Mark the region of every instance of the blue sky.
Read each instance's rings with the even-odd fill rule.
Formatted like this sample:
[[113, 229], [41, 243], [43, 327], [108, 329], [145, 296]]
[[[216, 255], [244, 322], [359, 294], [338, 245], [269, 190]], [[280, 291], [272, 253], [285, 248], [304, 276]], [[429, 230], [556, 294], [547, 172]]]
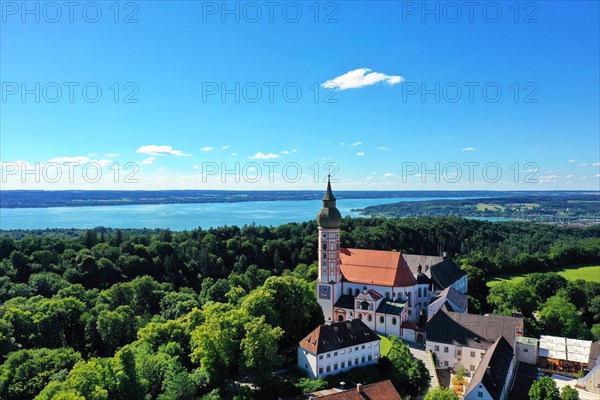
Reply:
[[549, 189], [600, 189], [599, 56], [599, 2], [522, 2], [482, 2], [473, 11], [459, 3], [420, 2], [320, 2], [274, 2], [272, 10], [263, 2], [144, 1], [119, 3], [118, 11], [112, 2], [84, 3], [72, 10], [64, 3], [31, 2], [27, 11], [20, 2], [3, 2], [0, 41], [2, 187], [6, 189], [320, 189], [327, 170], [332, 172], [338, 188], [363, 190], [444, 189], [540, 190]]

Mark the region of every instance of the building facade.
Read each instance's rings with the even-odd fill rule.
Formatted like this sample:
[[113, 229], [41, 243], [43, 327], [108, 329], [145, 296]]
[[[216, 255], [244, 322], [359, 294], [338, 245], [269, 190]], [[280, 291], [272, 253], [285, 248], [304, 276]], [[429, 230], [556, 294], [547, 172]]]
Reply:
[[357, 366], [365, 366], [377, 363], [380, 357], [380, 338], [360, 320], [354, 320], [327, 324], [319, 326], [300, 341], [297, 351], [298, 367], [303, 370], [312, 378], [319, 378], [349, 370]]

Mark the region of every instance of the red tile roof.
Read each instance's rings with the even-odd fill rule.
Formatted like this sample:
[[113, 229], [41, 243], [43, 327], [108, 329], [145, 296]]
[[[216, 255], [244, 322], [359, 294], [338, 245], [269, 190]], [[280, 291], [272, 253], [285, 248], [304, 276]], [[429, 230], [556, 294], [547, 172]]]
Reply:
[[343, 248], [340, 250], [341, 266], [341, 270], [345, 280], [350, 282], [394, 287], [411, 286], [416, 284], [416, 280], [402, 256], [399, 252], [360, 249], [351, 249]]
[[359, 391], [357, 387], [333, 394], [323, 396], [317, 398], [327, 400], [402, 400], [402, 399], [394, 387], [390, 380], [387, 380], [368, 385], [361, 386]]

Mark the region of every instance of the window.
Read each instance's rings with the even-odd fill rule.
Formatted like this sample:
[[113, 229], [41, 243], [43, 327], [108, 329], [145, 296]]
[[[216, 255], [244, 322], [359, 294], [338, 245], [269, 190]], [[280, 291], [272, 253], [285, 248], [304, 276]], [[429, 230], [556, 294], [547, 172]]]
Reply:
[[324, 243], [322, 246], [322, 250], [327, 250], [327, 245]]
[[470, 371], [473, 371], [471, 372], [475, 371], [475, 366], [474, 365], [470, 365]]
[[358, 351], [359, 349], [357, 345], [355, 348], [355, 351]]
[[338, 364], [337, 363], [333, 365], [335, 366], [333, 368], [335, 372], [338, 368]]
[[331, 371], [331, 367], [329, 366], [327, 366], [326, 369], [327, 372], [330, 372]]
[[368, 355], [368, 361], [372, 361], [372, 355]]
[[327, 358], [330, 358], [331, 356], [331, 355], [329, 352], [327, 355]]
[[367, 318], [370, 323], [372, 320], [372, 316], [370, 315], [368, 315], [368, 318]]
[[323, 259], [327, 259], [327, 253], [323, 253]]
[[362, 320], [362, 314], [359, 314], [359, 320]]
[[418, 289], [418, 297], [422, 297], [422, 292], [420, 286]]
[[384, 323], [384, 319], [385, 320], [383, 316], [381, 316], [379, 320], [381, 322], [379, 323]]
[[320, 355], [319, 358], [321, 361], [323, 359], [323, 355]]
[[345, 354], [345, 349], [343, 349], [342, 351], [341, 349], [341, 354]]
[[448, 367], [448, 361], [444, 361], [444, 366], [447, 367]]
[[528, 351], [527, 347], [526, 349], [525, 347], [523, 350], [524, 353], [527, 353]]
[[362, 356], [361, 358], [361, 362], [364, 363], [365, 361], [365, 356]]
[[473, 351], [471, 351], [471, 357], [474, 358], [475, 356], [475, 352]]
[[321, 368], [323, 367], [319, 368], [319, 374], [323, 374], [323, 368]]
[[368, 346], [368, 348], [371, 348], [372, 347], [372, 343], [369, 343]]
[[354, 363], [355, 365], [358, 364], [358, 358], [355, 358]]
[[345, 368], [345, 362], [341, 362], [341, 367], [342, 369]]
[[480, 356], [481, 360], [484, 356], [484, 353], [481, 353]]
[[395, 317], [393, 318], [392, 319], [392, 325], [396, 325], [397, 321]]
[[352, 288], [348, 288], [348, 295], [352, 295]]
[[365, 345], [363, 345], [362, 344], [361, 349], [365, 349]]
[[459, 349], [457, 349], [457, 356], [461, 356], [462, 355], [462, 351]]
[[478, 394], [478, 398], [483, 398], [483, 392], [479, 391]]
[[337, 356], [338, 354], [338, 352], [334, 352], [334, 356]]
[[323, 233], [322, 237], [325, 238], [327, 238], [327, 234], [325, 233]]
[[434, 351], [439, 351], [439, 346], [437, 345], [434, 346]]
[[349, 348], [348, 351], [348, 353], [352, 352], [352, 348]]
[[449, 348], [448, 347], [444, 347], [444, 353], [448, 353], [449, 352]]
[[390, 293], [388, 292], [387, 291], [385, 295], [386, 299], [389, 299], [390, 297]]
[[348, 360], [348, 366], [349, 368], [352, 364], [352, 360], [350, 360], [352, 359]]

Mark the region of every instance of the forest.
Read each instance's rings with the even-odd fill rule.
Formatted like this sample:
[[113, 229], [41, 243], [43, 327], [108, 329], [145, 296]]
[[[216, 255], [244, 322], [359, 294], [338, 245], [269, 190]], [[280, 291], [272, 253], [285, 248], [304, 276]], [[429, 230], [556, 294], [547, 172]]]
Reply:
[[449, 199], [419, 201], [411, 201], [371, 206], [361, 210], [361, 214], [391, 217], [451, 216], [457, 216], [477, 218], [501, 218], [533, 222], [567, 224], [574, 225], [590, 225], [600, 223], [599, 192], [557, 192], [544, 194], [532, 193], [513, 193], [509, 192], [500, 197], [496, 196], [485, 198]]
[[[315, 298], [317, 227], [314, 221], [270, 227], [260, 226], [226, 227], [178, 232], [166, 230], [121, 230], [98, 228], [92, 230], [2, 231], [0, 242], [0, 398], [5, 399], [263, 399], [320, 389], [343, 379], [365, 383], [390, 377], [404, 396], [421, 394], [430, 379], [423, 365], [410, 358], [407, 347], [396, 340], [389, 354], [376, 366], [355, 370], [327, 381], [302, 378], [294, 369], [296, 343], [324, 319]], [[600, 261], [600, 226], [580, 228], [515, 222], [497, 223], [448, 217], [393, 219], [367, 218], [345, 218], [342, 225], [341, 246], [390, 250], [420, 254], [437, 254], [441, 248], [469, 273], [470, 312], [523, 312], [533, 335], [543, 328], [587, 338], [596, 335], [600, 304], [585, 299], [600, 299], [600, 283], [569, 283], [542, 271], [556, 266]], [[514, 271], [538, 271], [524, 285], [498, 284], [490, 292], [486, 285], [487, 276]], [[288, 372], [271, 374], [281, 369]]]

